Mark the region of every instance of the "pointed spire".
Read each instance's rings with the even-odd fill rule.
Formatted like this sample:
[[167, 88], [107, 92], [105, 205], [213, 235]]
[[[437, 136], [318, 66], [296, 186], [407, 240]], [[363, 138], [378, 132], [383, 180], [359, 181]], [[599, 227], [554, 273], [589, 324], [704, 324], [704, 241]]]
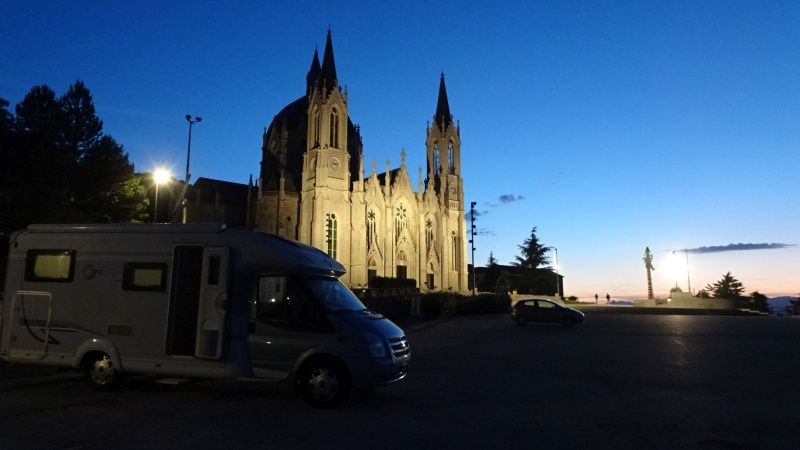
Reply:
[[320, 62], [319, 63], [318, 52], [316, 48], [315, 50], [310, 69], [306, 77], [307, 81], [307, 92], [310, 92], [313, 88], [318, 78], [321, 71]]
[[330, 28], [328, 31], [325, 49], [320, 73], [321, 79], [327, 81], [327, 85], [328, 89], [331, 89], [338, 84], [335, 65], [332, 41]]
[[442, 72], [440, 80], [439, 92], [438, 97], [436, 113], [434, 119], [435, 123], [439, 124], [440, 130], [445, 131], [451, 120], [450, 110], [446, 90], [444, 77], [444, 73]]

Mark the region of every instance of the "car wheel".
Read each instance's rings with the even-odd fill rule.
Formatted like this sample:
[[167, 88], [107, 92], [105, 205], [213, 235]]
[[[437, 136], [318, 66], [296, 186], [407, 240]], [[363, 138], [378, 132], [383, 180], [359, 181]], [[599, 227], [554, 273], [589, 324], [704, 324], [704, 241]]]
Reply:
[[565, 316], [563, 320], [563, 324], [568, 327], [571, 327], [574, 323], [574, 318], [571, 316]]
[[104, 353], [97, 353], [89, 357], [85, 366], [85, 377], [93, 389], [100, 391], [109, 391], [117, 389], [123, 378], [123, 374], [118, 370], [108, 355]]
[[342, 363], [328, 358], [314, 361], [308, 364], [299, 378], [303, 395], [308, 403], [316, 408], [329, 409], [337, 407], [347, 396], [350, 390], [349, 374]]
[[519, 315], [516, 320], [517, 324], [521, 326], [525, 326], [527, 324], [527, 320], [523, 315]]

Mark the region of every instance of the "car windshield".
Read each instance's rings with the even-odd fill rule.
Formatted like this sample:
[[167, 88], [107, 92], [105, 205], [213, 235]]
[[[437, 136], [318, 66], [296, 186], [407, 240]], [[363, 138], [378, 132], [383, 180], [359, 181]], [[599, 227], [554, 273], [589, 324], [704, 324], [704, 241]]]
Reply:
[[361, 311], [367, 309], [354, 294], [344, 285], [338, 279], [323, 277], [310, 277], [305, 279], [307, 287], [312, 291], [315, 296], [326, 309], [333, 312], [342, 311]]

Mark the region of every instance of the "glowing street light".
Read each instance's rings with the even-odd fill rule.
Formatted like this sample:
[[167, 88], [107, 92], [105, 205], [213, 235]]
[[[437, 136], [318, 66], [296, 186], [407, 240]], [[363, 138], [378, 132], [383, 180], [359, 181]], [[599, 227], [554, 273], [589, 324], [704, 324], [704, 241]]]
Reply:
[[159, 185], [168, 182], [171, 176], [170, 172], [162, 167], [154, 171], [153, 176], [154, 181], [156, 185], [155, 195], [154, 210], [154, 217], [153, 222], [157, 224]]
[[[686, 268], [687, 278], [688, 292], [691, 293], [690, 273], [689, 270], [689, 259], [688, 254], [689, 250], [688, 249], [684, 249], [685, 254], [686, 258]], [[672, 255], [677, 259], [676, 251], [672, 251]]]

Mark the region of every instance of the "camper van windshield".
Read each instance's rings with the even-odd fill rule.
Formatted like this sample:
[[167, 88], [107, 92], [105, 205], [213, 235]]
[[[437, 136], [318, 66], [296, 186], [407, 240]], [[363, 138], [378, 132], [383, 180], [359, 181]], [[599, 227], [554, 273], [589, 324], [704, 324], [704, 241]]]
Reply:
[[306, 284], [313, 292], [325, 308], [332, 312], [341, 311], [359, 311], [367, 309], [354, 294], [344, 285], [338, 279], [332, 278], [315, 277], [313, 278], [306, 278]]

